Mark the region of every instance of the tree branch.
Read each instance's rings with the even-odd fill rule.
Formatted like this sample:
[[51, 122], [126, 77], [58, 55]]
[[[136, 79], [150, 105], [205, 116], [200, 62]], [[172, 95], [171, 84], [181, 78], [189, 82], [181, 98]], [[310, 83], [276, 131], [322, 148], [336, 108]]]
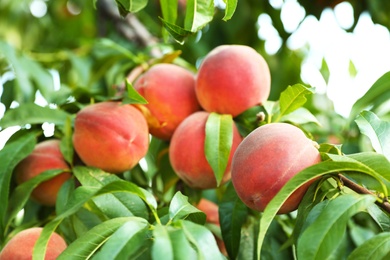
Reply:
[[[359, 185], [347, 178], [341, 174], [338, 174], [338, 176], [345, 186], [346, 186], [352, 190], [360, 194], [368, 194], [373, 195], [377, 197], [377, 195], [369, 190]], [[381, 202], [377, 200], [376, 203], [377, 205], [387, 212], [390, 213], [390, 204], [389, 202], [385, 200], [386, 201]]]

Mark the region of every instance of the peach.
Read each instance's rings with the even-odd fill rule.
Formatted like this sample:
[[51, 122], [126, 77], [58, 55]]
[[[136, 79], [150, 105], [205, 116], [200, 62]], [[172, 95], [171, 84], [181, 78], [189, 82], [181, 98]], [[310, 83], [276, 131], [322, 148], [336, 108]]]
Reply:
[[240, 114], [251, 107], [256, 105], [260, 105], [268, 99], [270, 92], [270, 83], [271, 79], [269, 67], [264, 58], [255, 50], [249, 46], [241, 45], [222, 45], [215, 48], [210, 52], [206, 56], [202, 62], [197, 74], [195, 89], [198, 100], [204, 110], [224, 114], [230, 114], [234, 117]]
[[[33, 250], [34, 246], [40, 235], [43, 229], [44, 228], [38, 227], [32, 227], [19, 232], [8, 242], [0, 253], [0, 260], [10, 260], [14, 259], [23, 260], [32, 260]], [[54, 232], [51, 236], [48, 243], [44, 260], [54, 260], [66, 249], [67, 245], [65, 241], [59, 234]]]
[[144, 106], [149, 112], [146, 116], [148, 122], [150, 133], [154, 136], [164, 140], [169, 140], [172, 136], [174, 131], [181, 122], [189, 115], [201, 109], [196, 97], [195, 90], [195, 77], [193, 73], [177, 65], [164, 63], [153, 66], [146, 72], [138, 78], [134, 85], [135, 89], [149, 102]]
[[[206, 158], [204, 149], [205, 143], [205, 127], [209, 114], [208, 112], [202, 111], [198, 111], [186, 118], [178, 127], [174, 133], [171, 140], [169, 152], [169, 156], [172, 167], [178, 176], [190, 187], [200, 189], [206, 189], [215, 188], [217, 184], [213, 171]], [[242, 139], [235, 124], [233, 124], [233, 141], [227, 167], [226, 168], [222, 182], [223, 183], [230, 179], [230, 166], [233, 154], [238, 145]]]
[[[234, 155], [232, 162], [232, 182], [239, 197], [249, 208], [262, 212], [269, 202], [290, 179], [302, 170], [321, 161], [320, 154], [313, 141], [307, 138], [303, 131], [297, 127], [286, 123], [272, 123], [260, 127], [252, 131], [241, 143], [238, 147]], [[294, 192], [281, 207], [278, 213], [280, 214], [289, 213], [297, 208], [304, 195], [311, 183], [307, 183]]]
[[74, 148], [81, 160], [88, 166], [96, 167], [111, 173], [120, 173], [124, 171], [132, 169], [146, 154], [149, 146], [149, 133], [147, 123], [141, 112], [132, 105], [106, 101], [86, 106], [77, 113], [74, 126], [73, 141]]
[[31, 195], [32, 199], [46, 206], [54, 206], [56, 202], [57, 194], [63, 183], [71, 177], [69, 167], [62, 154], [60, 148], [60, 141], [55, 139], [50, 139], [37, 144], [31, 154], [25, 158], [15, 167], [14, 172], [18, 184], [25, 182], [47, 170], [62, 169], [64, 170], [64, 172], [47, 181], [41, 183], [34, 189]]

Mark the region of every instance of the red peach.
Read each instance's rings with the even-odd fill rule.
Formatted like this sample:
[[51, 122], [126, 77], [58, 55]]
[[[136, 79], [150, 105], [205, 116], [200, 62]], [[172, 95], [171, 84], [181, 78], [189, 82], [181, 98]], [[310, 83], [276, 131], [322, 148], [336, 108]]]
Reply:
[[[34, 177], [47, 170], [62, 169], [65, 171], [69, 171], [69, 167], [62, 154], [60, 148], [60, 141], [53, 139], [51, 140], [47, 140], [37, 144], [31, 154], [25, 158], [16, 166], [14, 171], [17, 183], [20, 184]], [[57, 194], [63, 183], [71, 177], [70, 172], [64, 172], [51, 179], [41, 183], [32, 191], [32, 198], [41, 204], [48, 206], [54, 206], [56, 202]]]
[[[32, 260], [33, 250], [34, 246], [40, 235], [43, 229], [39, 227], [34, 227], [19, 232], [8, 242], [0, 253], [0, 260]], [[67, 245], [64, 239], [58, 234], [54, 232], [51, 236], [48, 243], [44, 260], [54, 260], [66, 249]]]
[[[178, 176], [189, 186], [193, 188], [206, 189], [215, 188], [217, 185], [213, 171], [206, 158], [204, 149], [205, 143], [205, 127], [209, 114], [208, 112], [202, 111], [198, 111], [186, 118], [178, 127], [172, 136], [169, 153], [170, 161], [173, 168]], [[223, 183], [230, 179], [230, 165], [233, 154], [242, 139], [235, 124], [233, 124], [233, 141], [227, 167], [226, 168], [222, 182]]]
[[262, 56], [255, 50], [249, 46], [239, 45], [222, 45], [217, 47], [207, 54], [200, 66], [197, 75], [195, 88], [197, 97], [201, 105], [206, 111], [224, 114], [230, 114], [234, 117], [240, 114], [251, 107], [256, 105], [260, 105], [268, 99], [270, 92], [270, 73], [268, 65]]
[[93, 104], [85, 107], [77, 113], [74, 126], [73, 143], [75, 150], [81, 159], [86, 165], [99, 168], [105, 171], [113, 173], [120, 173], [132, 168], [146, 155], [149, 144], [149, 136], [147, 123], [141, 112], [131, 105], [118, 102], [107, 102]]
[[195, 90], [195, 79], [194, 74], [178, 65], [165, 63], [152, 66], [150, 69], [138, 78], [134, 85], [135, 89], [149, 102], [145, 106], [149, 113], [146, 117], [148, 121], [149, 129], [152, 135], [165, 140], [169, 140], [177, 126], [189, 115], [201, 109], [196, 97]]
[[[232, 182], [237, 193], [241, 200], [250, 208], [259, 211], [263, 211], [269, 202], [291, 178], [304, 169], [321, 161], [320, 153], [314, 144], [312, 140], [308, 139], [302, 130], [295, 126], [285, 123], [272, 123], [260, 127], [251, 132], [242, 142], [237, 149], [234, 155], [232, 163]], [[290, 212], [296, 209], [311, 183], [307, 183], [294, 192], [281, 207], [278, 213], [281, 214]]]

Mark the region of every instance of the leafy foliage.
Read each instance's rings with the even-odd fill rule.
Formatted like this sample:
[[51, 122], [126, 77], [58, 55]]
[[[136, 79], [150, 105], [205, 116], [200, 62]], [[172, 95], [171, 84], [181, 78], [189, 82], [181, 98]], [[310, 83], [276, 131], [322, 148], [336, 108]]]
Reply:
[[[290, 51], [285, 45], [291, 33], [285, 31], [280, 17], [281, 10], [273, 7], [269, 1], [248, 1], [226, 0], [221, 4], [208, 0], [163, 0], [156, 2], [141, 0], [101, 0], [80, 2], [60, 0], [47, 2], [47, 14], [41, 19], [33, 18], [29, 10], [20, 9], [20, 2], [5, 1], [0, 4], [0, 11], [10, 17], [0, 15], [0, 73], [2, 85], [1, 101], [5, 111], [0, 120], [1, 132], [12, 126], [20, 127], [0, 151], [0, 250], [18, 231], [35, 226], [43, 226], [44, 230], [34, 248], [33, 259], [43, 259], [51, 233], [59, 232], [69, 245], [58, 259], [160, 259], [162, 254], [167, 259], [372, 259], [389, 257], [390, 208], [388, 200], [390, 185], [390, 131], [388, 107], [390, 72], [386, 73], [354, 104], [349, 119], [336, 116], [328, 99], [316, 93], [315, 89], [300, 82], [298, 65], [302, 60], [301, 55]], [[227, 43], [247, 44], [264, 53], [264, 42], [257, 37], [257, 17], [267, 12], [283, 42], [281, 50], [272, 57], [263, 54], [269, 62], [273, 78], [271, 98], [262, 105], [253, 106], [235, 118], [230, 115], [211, 113], [206, 124], [205, 156], [220, 187], [208, 190], [192, 189], [178, 178], [169, 161], [169, 141], [151, 137], [148, 153], [142, 161], [131, 170], [115, 175], [83, 164], [73, 149], [72, 138], [75, 114], [84, 106], [98, 102], [115, 100], [134, 105], [148, 103], [132, 86], [136, 77], [155, 64], [172, 62], [195, 72], [201, 57], [216, 45]], [[322, 162], [305, 169], [292, 178], [271, 201], [264, 212], [256, 212], [248, 208], [238, 197], [232, 183], [221, 184], [232, 146], [232, 125], [236, 123], [243, 138], [257, 127], [276, 122], [286, 122], [300, 127], [308, 137], [319, 144]], [[62, 170], [49, 170], [18, 186], [13, 176], [16, 165], [30, 154], [36, 144], [49, 138], [61, 139], [61, 151], [70, 167], [72, 178], [65, 182], [58, 194], [56, 206], [43, 206], [29, 198], [33, 189], [42, 183], [59, 175]], [[279, 216], [278, 210], [292, 193], [306, 183], [314, 180], [297, 211]], [[374, 1], [366, 5], [353, 0], [356, 14], [369, 11], [377, 21], [389, 27], [387, 16], [380, 16], [378, 10], [389, 10], [389, 5]], [[218, 205], [218, 223], [211, 223], [208, 214], [197, 208], [200, 198], [208, 198]], [[318, 17], [323, 8], [338, 1], [305, 1], [300, 1], [307, 13]], [[54, 128], [53, 135], [47, 134], [42, 130], [49, 122]]]

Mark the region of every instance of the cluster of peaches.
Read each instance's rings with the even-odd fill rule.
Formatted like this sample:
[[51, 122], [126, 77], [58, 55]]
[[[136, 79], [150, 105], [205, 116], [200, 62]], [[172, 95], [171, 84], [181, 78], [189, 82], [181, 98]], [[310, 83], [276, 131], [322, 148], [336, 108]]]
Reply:
[[[150, 135], [169, 142], [169, 157], [172, 167], [180, 179], [190, 187], [197, 189], [210, 189], [218, 186], [212, 169], [205, 157], [205, 126], [210, 113], [229, 114], [234, 118], [253, 106], [261, 105], [269, 98], [271, 79], [268, 65], [262, 56], [251, 47], [239, 45], [224, 45], [215, 48], [205, 57], [196, 73], [174, 64], [162, 63], [154, 65], [135, 80], [134, 87], [149, 103], [142, 105], [123, 104], [118, 101], [106, 101], [89, 105], [81, 109], [76, 115], [74, 123], [73, 144], [75, 151], [85, 165], [99, 168], [110, 173], [119, 174], [132, 169], [147, 153], [150, 139]], [[284, 123], [271, 123], [258, 127], [246, 136], [241, 136], [235, 124], [232, 125], [233, 139], [230, 155], [222, 183], [231, 180], [240, 199], [249, 207], [262, 212], [267, 204], [290, 178], [303, 169], [320, 161], [319, 151], [298, 127]], [[42, 172], [51, 169], [64, 169], [63, 173], [50, 180], [39, 185], [32, 193], [32, 198], [44, 205], [51, 206], [55, 205], [57, 192], [63, 183], [71, 177], [71, 170], [62, 155], [59, 140], [48, 140], [38, 144], [32, 153], [15, 168], [17, 183], [22, 183]], [[296, 209], [307, 187], [300, 187], [284, 204], [278, 213], [287, 213]]]

